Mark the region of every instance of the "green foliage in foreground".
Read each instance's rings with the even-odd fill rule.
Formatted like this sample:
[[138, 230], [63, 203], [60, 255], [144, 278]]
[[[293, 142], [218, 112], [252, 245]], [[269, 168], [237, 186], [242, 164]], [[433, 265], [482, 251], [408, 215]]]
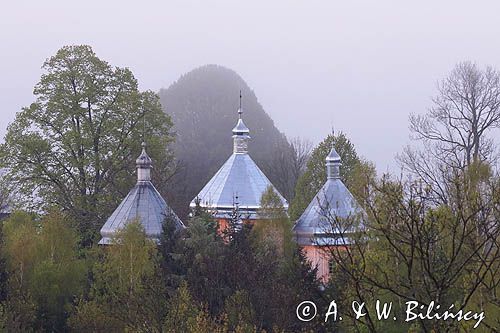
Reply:
[[[295, 318], [295, 306], [303, 299], [314, 299], [322, 303], [314, 271], [305, 261], [301, 253], [288, 244], [288, 254], [264, 237], [261, 232], [246, 226], [228, 240], [217, 233], [216, 224], [209, 215], [202, 211], [191, 220], [189, 229], [174, 234], [170, 218], [165, 221], [165, 234], [159, 245], [146, 238], [142, 226], [137, 222], [132, 222], [116, 236], [110, 246], [78, 250], [78, 241], [70, 219], [56, 210], [40, 218], [23, 212], [14, 213], [5, 223], [2, 252], [5, 256], [9, 275], [6, 299], [0, 302], [0, 331], [109, 332], [131, 331], [136, 332], [232, 332], [297, 331], [322, 327], [321, 323], [306, 325]], [[283, 237], [283, 242], [289, 242], [288, 238]]]
[[62, 331], [65, 327], [68, 306], [70, 306], [74, 296], [82, 292], [86, 284], [86, 267], [83, 260], [78, 258], [77, 237], [75, 232], [70, 226], [71, 221], [54, 209], [41, 219], [22, 212], [15, 213], [3, 223], [4, 242], [2, 248], [2, 253], [7, 261], [8, 277], [7, 286], [8, 292], [5, 300], [2, 305], [3, 313], [3, 323], [5, 331], [27, 331], [31, 330], [56, 331]]
[[[295, 247], [287, 256], [282, 248], [291, 248], [291, 244], [284, 246], [265, 238], [257, 227], [252, 228], [244, 224], [239, 231], [221, 236], [213, 226], [213, 221], [206, 216], [197, 216], [191, 220], [189, 227], [174, 248], [170, 248], [171, 253], [163, 253], [164, 257], [168, 256], [173, 259], [166, 271], [165, 275], [174, 274], [186, 282], [195, 303], [204, 308], [215, 322], [225, 325], [231, 330], [238, 328], [244, 331], [262, 330], [271, 331], [275, 328], [287, 331], [295, 331], [312, 327], [319, 324], [305, 325], [295, 318], [295, 306], [303, 299], [318, 299], [321, 303], [318, 283], [315, 277], [315, 272], [305, 261], [301, 253]], [[281, 237], [286, 243], [291, 239]], [[236, 312], [235, 307], [241, 310]]]
[[87, 296], [80, 299], [69, 322], [70, 326], [76, 331], [82, 332], [107, 331], [122, 331], [126, 330], [139, 331], [145, 327], [153, 331], [160, 331], [165, 311], [165, 297], [163, 280], [159, 269], [160, 259], [154, 242], [146, 238], [142, 227], [138, 222], [132, 222], [116, 236], [112, 245], [99, 249], [101, 259], [96, 260], [92, 271], [94, 279], [90, 291]]
[[[487, 332], [498, 328], [499, 257], [499, 226], [490, 222], [500, 219], [500, 180], [486, 167], [478, 165], [453, 181], [455, 187], [450, 193], [454, 201], [447, 205], [432, 206], [426, 194], [428, 190], [415, 184], [385, 177], [367, 182], [362, 203], [369, 227], [355, 237], [356, 245], [345, 249], [336, 248], [327, 253], [335, 262], [331, 281], [324, 291], [320, 291], [314, 272], [286, 232], [289, 223], [272, 190], [263, 195], [261, 216], [266, 217], [251, 227], [244, 224], [239, 231], [220, 236], [213, 218], [201, 209], [196, 211], [186, 230], [175, 234], [172, 221], [167, 218], [164, 225], [165, 233], [159, 245], [147, 239], [141, 226], [135, 222], [118, 234], [112, 246], [78, 251], [78, 241], [70, 219], [55, 210], [41, 217], [18, 211], [3, 223], [2, 253], [8, 275], [5, 299], [0, 301], [0, 327], [6, 331], [66, 331], [89, 332], [103, 331], [192, 332], [292, 332], [308, 331], [325, 332], [334, 329], [365, 332], [466, 332], [471, 330], [471, 322], [416, 321], [405, 326], [401, 323], [405, 300], [418, 300], [425, 304], [435, 299], [445, 307], [452, 303], [475, 311], [484, 310], [487, 317], [476, 331]], [[367, 303], [369, 316], [356, 321], [348, 312], [342, 322], [324, 324], [324, 312], [331, 299], [336, 300], [340, 308], [349, 309], [353, 300]], [[295, 308], [302, 300], [314, 300], [321, 314], [314, 320], [307, 323], [296, 320]], [[400, 321], [377, 321], [373, 303], [376, 299], [391, 302]], [[343, 220], [330, 223], [348, 223]]]

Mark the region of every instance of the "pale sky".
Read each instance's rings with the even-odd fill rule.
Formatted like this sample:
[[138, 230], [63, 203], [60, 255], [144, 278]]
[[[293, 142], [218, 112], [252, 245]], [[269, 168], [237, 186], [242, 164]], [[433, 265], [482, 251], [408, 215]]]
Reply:
[[3, 1], [0, 6], [0, 137], [4, 136], [7, 124], [13, 120], [16, 112], [34, 101], [32, 90], [40, 76], [42, 63], [62, 46], [72, 44], [90, 44], [100, 58], [115, 66], [129, 67], [138, 79], [141, 89], [157, 90], [168, 86], [182, 74], [204, 64], [217, 64], [235, 69], [255, 92], [260, 102], [280, 130], [289, 136], [301, 136], [317, 143], [334, 128], [345, 132], [355, 145], [359, 154], [376, 163], [378, 171], [399, 171], [393, 157], [409, 142], [408, 113], [423, 113], [431, 104], [430, 98], [436, 93], [436, 82], [447, 75], [458, 61], [468, 60], [500, 69], [500, 1], [490, 1], [345, 1], [328, 0], [322, 1], [235, 1], [103, 1], [20, 1]]

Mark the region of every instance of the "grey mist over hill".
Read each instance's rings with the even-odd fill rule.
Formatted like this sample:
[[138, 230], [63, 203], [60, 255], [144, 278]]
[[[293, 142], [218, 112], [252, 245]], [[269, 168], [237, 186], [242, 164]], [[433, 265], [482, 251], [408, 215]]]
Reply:
[[207, 65], [195, 69], [183, 75], [167, 89], [161, 89], [159, 93], [164, 111], [172, 117], [176, 134], [175, 153], [181, 167], [172, 181], [172, 188], [169, 192], [172, 197], [170, 201], [181, 215], [186, 214], [187, 205], [230, 155], [232, 151], [232, 129], [238, 120], [239, 96], [240, 89], [242, 94], [243, 119], [250, 130], [251, 139], [249, 145], [249, 152], [253, 159], [273, 182], [276, 177], [270, 167], [272, 158], [276, 155], [278, 149], [286, 149], [288, 145], [285, 135], [278, 130], [259, 102], [255, 94], [243, 79], [233, 70], [217, 65]]

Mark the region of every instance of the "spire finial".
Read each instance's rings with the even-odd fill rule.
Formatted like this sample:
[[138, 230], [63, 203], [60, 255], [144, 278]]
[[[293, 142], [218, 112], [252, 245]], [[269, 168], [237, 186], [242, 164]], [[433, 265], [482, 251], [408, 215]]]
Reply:
[[145, 147], [146, 137], [145, 139], [146, 133], [146, 110], [144, 110], [143, 115], [143, 123], [142, 140], [142, 144], [143, 148]]
[[239, 95], [239, 110], [238, 108], [239, 119], [241, 119], [243, 111], [242, 110], [242, 95], [241, 90], [240, 88]]
[[233, 153], [241, 153], [246, 154], [247, 152], [248, 139], [250, 139], [249, 130], [244, 123], [242, 117], [242, 95], [240, 89], [239, 102], [239, 107], [238, 112], [239, 118], [236, 125], [232, 130], [233, 136]]

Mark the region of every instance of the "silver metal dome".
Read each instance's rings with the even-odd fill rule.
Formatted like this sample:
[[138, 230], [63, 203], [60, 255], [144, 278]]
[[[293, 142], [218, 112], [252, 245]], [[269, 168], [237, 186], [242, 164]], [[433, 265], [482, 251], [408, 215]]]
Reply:
[[242, 108], [238, 109], [239, 119], [232, 131], [233, 135], [233, 153], [224, 164], [191, 202], [190, 207], [195, 207], [197, 199], [200, 200], [200, 205], [208, 209], [215, 214], [216, 217], [225, 218], [230, 214], [234, 206], [235, 198], [238, 197], [239, 207], [240, 211], [245, 218], [252, 219], [257, 219], [257, 210], [260, 209], [260, 198], [270, 185], [279, 196], [285, 209], [288, 209], [288, 202], [277, 190], [252, 159], [248, 153], [249, 130], [245, 125], [242, 119]]
[[102, 238], [98, 244], [111, 244], [114, 236], [129, 223], [136, 220], [140, 222], [144, 228], [147, 237], [152, 239], [158, 242], [163, 229], [163, 222], [168, 217], [174, 220], [178, 229], [185, 228], [182, 222], [167, 204], [151, 182], [151, 175], [152, 161], [146, 151], [146, 146], [144, 142], [142, 145], [142, 152], [136, 161], [137, 171], [137, 183], [131, 190], [107, 220], [100, 231]]

